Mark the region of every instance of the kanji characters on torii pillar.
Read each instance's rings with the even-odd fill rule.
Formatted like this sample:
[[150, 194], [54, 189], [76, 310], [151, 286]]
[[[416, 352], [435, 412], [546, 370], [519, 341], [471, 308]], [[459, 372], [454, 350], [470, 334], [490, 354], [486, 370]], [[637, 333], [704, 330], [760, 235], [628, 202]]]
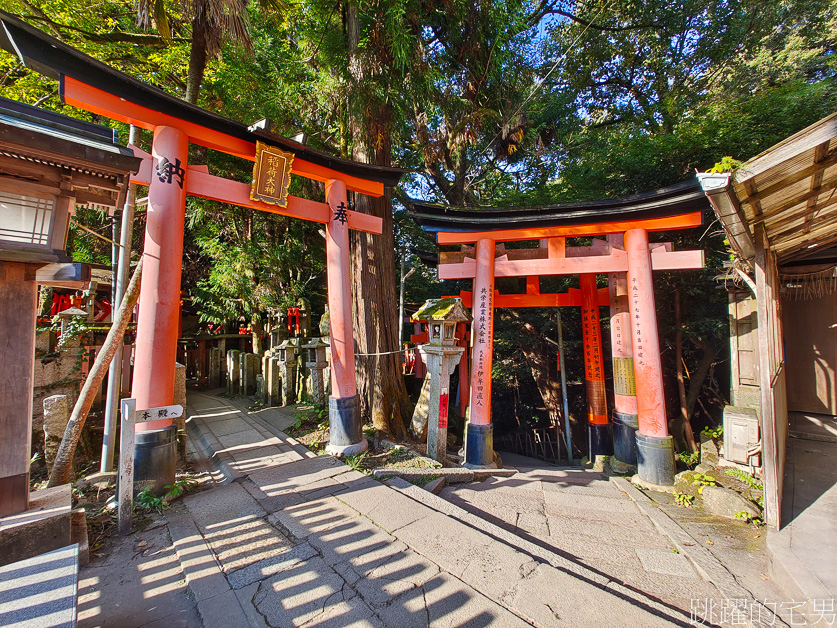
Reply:
[[[494, 307], [581, 306], [588, 404], [589, 448], [591, 457], [614, 454], [624, 462], [637, 465], [640, 478], [650, 484], [671, 485], [674, 477], [674, 442], [667, 430], [652, 275], [652, 269], [669, 270], [703, 267], [703, 251], [672, 251], [669, 244], [648, 244], [648, 228], [658, 230], [699, 226], [699, 212], [657, 220], [639, 220], [600, 225], [576, 225], [572, 228], [510, 229], [503, 231], [439, 232], [439, 244], [475, 243], [474, 259], [458, 254], [442, 253], [439, 266], [439, 279], [473, 278], [473, 293], [460, 293], [473, 308], [472, 361], [469, 411], [465, 439], [465, 465], [473, 467], [494, 466], [493, 431], [490, 406], [493, 322]], [[494, 292], [494, 277], [553, 275], [579, 274], [580, 291], [552, 295], [540, 294], [537, 283], [528, 281], [526, 295], [500, 295]], [[609, 417], [606, 400], [599, 311], [603, 296], [610, 305], [615, 389], [612, 427]], [[495, 252], [496, 242], [545, 238], [546, 245], [539, 249], [513, 249]], [[589, 247], [565, 247], [565, 234], [575, 235], [582, 229], [581, 235], [608, 235], [608, 241], [597, 240]], [[610, 297], [601, 294], [596, 287], [596, 273], [608, 274]]]

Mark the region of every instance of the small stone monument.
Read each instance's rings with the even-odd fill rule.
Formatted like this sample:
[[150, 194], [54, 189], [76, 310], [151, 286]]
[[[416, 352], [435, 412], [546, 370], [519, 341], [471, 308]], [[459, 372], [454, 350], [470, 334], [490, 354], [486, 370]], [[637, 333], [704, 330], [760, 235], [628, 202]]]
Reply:
[[227, 382], [227, 394], [231, 397], [236, 395], [239, 393], [240, 375], [240, 351], [236, 349], [232, 349], [227, 352], [227, 373], [228, 377]]
[[324, 312], [320, 319], [319, 326], [318, 325], [321, 338], [326, 338], [330, 336], [330, 318], [328, 305], [326, 305]]
[[211, 389], [218, 389], [221, 385], [221, 370], [222, 350], [218, 347], [211, 347], [209, 354], [209, 374], [208, 387]]
[[464, 352], [464, 348], [456, 345], [455, 331], [458, 323], [469, 322], [470, 317], [460, 298], [430, 299], [414, 314], [413, 318], [428, 321], [428, 343], [418, 347], [426, 364], [429, 382], [428, 400], [427, 456], [435, 460], [444, 461], [446, 457], [450, 375]]
[[295, 344], [292, 339], [287, 339], [278, 346], [279, 361], [281, 366], [282, 380], [282, 405], [286, 406], [293, 405], [296, 401], [296, 374], [297, 368]]
[[309, 343], [302, 345], [301, 348], [307, 351], [307, 358], [306, 365], [310, 371], [311, 375], [312, 400], [313, 404], [319, 407], [324, 407], [327, 402], [327, 398], [325, 394], [325, 382], [324, 375], [325, 369], [328, 365], [326, 354], [326, 349], [328, 346], [321, 338], [317, 337], [312, 339]]
[[312, 320], [312, 314], [310, 302], [308, 299], [303, 297], [299, 299], [297, 303], [299, 312], [299, 322], [300, 332], [299, 336], [303, 338], [308, 338], [311, 336]]
[[268, 364], [266, 383], [268, 401], [265, 404], [273, 407], [282, 405], [282, 398], [281, 391], [282, 387], [281, 364], [279, 358], [275, 356], [270, 356]]
[[240, 395], [247, 396], [254, 395], [256, 392], [257, 358], [256, 354], [250, 353], [243, 353], [240, 357]]
[[70, 416], [70, 409], [69, 400], [67, 395], [58, 394], [47, 397], [43, 400], [43, 406], [45, 446], [44, 452], [47, 469], [51, 470]]
[[67, 338], [69, 322], [71, 318], [78, 316], [86, 317], [88, 312], [75, 307], [71, 307], [64, 310], [58, 314], [60, 321], [60, 337], [59, 342], [62, 347], [66, 347], [70, 346]]

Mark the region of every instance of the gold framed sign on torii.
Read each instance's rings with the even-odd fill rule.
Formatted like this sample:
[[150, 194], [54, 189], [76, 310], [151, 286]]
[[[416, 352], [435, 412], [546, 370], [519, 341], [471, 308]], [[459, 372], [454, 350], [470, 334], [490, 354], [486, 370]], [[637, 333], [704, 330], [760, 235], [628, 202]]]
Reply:
[[[424, 230], [435, 234], [438, 245], [460, 245], [460, 252], [440, 252], [438, 279], [472, 279], [473, 291], [459, 293], [472, 312], [471, 351], [468, 381], [469, 407], [465, 439], [466, 465], [477, 467], [494, 464], [493, 431], [490, 408], [494, 308], [581, 306], [585, 361], [590, 457], [615, 454], [620, 461], [637, 466], [640, 477], [651, 485], [672, 485], [674, 477], [674, 439], [668, 434], [652, 276], [652, 271], [703, 268], [703, 251], [674, 251], [670, 243], [649, 243], [648, 232], [694, 228], [702, 224], [702, 212], [711, 211], [697, 180], [648, 193], [614, 200], [535, 208], [461, 208], [411, 201], [410, 214]], [[599, 313], [601, 305], [610, 305], [614, 382], [613, 423], [607, 409]], [[579, 275], [580, 289], [560, 294], [540, 294], [539, 276]], [[526, 294], [498, 294], [494, 286], [497, 277], [526, 277]], [[505, 249], [504, 242], [539, 241], [537, 248]], [[590, 246], [568, 246], [569, 238], [593, 237]], [[608, 275], [609, 289], [596, 290], [596, 274]]]
[[[173, 404], [183, 239], [186, 195], [191, 195], [325, 224], [331, 343], [330, 452], [339, 455], [359, 453], [366, 448], [359, 414], [354, 362], [350, 285], [349, 229], [382, 234], [382, 219], [350, 210], [346, 191], [381, 197], [386, 186], [395, 186], [405, 170], [358, 163], [320, 152], [270, 132], [266, 120], [249, 127], [181, 100], [114, 69], [70, 47], [10, 15], [0, 11], [0, 46], [19, 57], [24, 65], [60, 81], [60, 94], [65, 103], [155, 133], [151, 155], [131, 146], [142, 162], [131, 182], [149, 186], [142, 283], [140, 297], [132, 394], [139, 410]], [[206, 166], [187, 163], [190, 142], [255, 162], [253, 185], [211, 175]], [[291, 174], [324, 182], [326, 203], [287, 195]], [[163, 433], [176, 430], [169, 419], [146, 422], [138, 430]]]

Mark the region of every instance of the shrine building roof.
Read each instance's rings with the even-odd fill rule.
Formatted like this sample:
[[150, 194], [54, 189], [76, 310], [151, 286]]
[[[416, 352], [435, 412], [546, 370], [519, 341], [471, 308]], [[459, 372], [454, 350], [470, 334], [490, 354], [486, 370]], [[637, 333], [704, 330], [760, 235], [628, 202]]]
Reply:
[[529, 207], [456, 207], [414, 200], [408, 200], [408, 213], [425, 231], [458, 233], [504, 231], [527, 229], [540, 229], [578, 225], [594, 225], [602, 223], [626, 223], [668, 218], [712, 210], [696, 178], [682, 183], [652, 191], [613, 199]]
[[117, 134], [113, 129], [8, 99], [0, 96], [0, 151], [15, 158], [41, 161], [87, 172], [136, 172], [141, 160], [135, 157], [131, 150], [119, 144]]

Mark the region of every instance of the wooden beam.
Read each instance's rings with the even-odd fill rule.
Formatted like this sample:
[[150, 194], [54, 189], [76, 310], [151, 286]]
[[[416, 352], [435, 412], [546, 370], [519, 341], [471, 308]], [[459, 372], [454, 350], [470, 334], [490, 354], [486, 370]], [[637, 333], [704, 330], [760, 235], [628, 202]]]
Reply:
[[[627, 255], [622, 251], [615, 250], [607, 255], [545, 259], [495, 261], [495, 277], [506, 277], [536, 275], [568, 275], [584, 273], [600, 273], [627, 272]], [[688, 251], [666, 251], [663, 247], [652, 250], [652, 270], [677, 270], [702, 268], [704, 264], [704, 252], [700, 250]], [[463, 279], [474, 278], [476, 271], [475, 259], [456, 264], [443, 264], [438, 266], [439, 279]]]
[[[808, 234], [810, 227], [810, 222], [813, 220], [814, 208], [817, 204], [818, 198], [814, 197], [807, 200], [807, 212], [805, 218], [805, 225], [802, 230]], [[815, 151], [815, 165], [818, 166], [826, 160], [830, 143], [829, 141], [822, 144], [818, 145]], [[823, 176], [823, 169], [819, 169], [811, 175], [811, 179], [810, 188], [812, 191], [821, 187]]]
[[[574, 288], [570, 288], [567, 293], [539, 294], [499, 294], [495, 292], [494, 301], [494, 307], [516, 308], [543, 307], [581, 307], [581, 290]], [[598, 304], [603, 307], [610, 305], [609, 288], [601, 288], [597, 290]], [[472, 291], [461, 291], [458, 296], [462, 299], [465, 307], [472, 308]]]
[[[554, 259], [606, 255], [611, 252], [610, 246], [605, 240], [594, 239], [592, 246], [566, 247], [556, 248], [555, 252], [561, 255], [549, 255], [549, 248], [500, 249], [502, 245], [498, 245], [501, 255], [496, 257], [505, 257], [510, 260]], [[462, 263], [469, 259], [474, 260], [473, 249], [469, 252], [439, 252], [440, 264]], [[650, 243], [648, 247], [654, 250], [659, 248], [669, 251], [673, 250], [671, 242]], [[564, 238], [551, 238], [557, 241], [564, 242]], [[617, 248], [613, 250], [624, 250]]]
[[[179, 129], [188, 135], [191, 142], [251, 161], [255, 161], [255, 143], [228, 135], [130, 102], [65, 75], [63, 83], [63, 95], [65, 103], [119, 121], [152, 131], [158, 126], [168, 126]], [[344, 181], [348, 189], [371, 196], [379, 197], [383, 195], [384, 187], [382, 183], [365, 180], [295, 158], [292, 167], [293, 174], [324, 182], [331, 179], [336, 179]]]
[[[190, 167], [185, 178], [186, 193], [190, 195], [258, 210], [326, 224], [330, 221], [331, 211], [328, 204], [288, 195], [286, 208], [250, 200], [251, 185], [226, 179], [205, 173], [204, 166]], [[350, 229], [376, 234], [382, 234], [382, 218], [348, 210], [348, 224]], [[151, 177], [151, 156], [144, 158], [138, 173], [131, 176], [131, 183], [149, 185]], [[143, 152], [134, 149], [137, 154]]]
[[[798, 235], [784, 238], [775, 236], [771, 246], [775, 250], [782, 249], [799, 244], [802, 245], [809, 244], [823, 237], [829, 237], [825, 234], [816, 232], [805, 234], [803, 233]], [[811, 229], [817, 231], [827, 227], [831, 227], [837, 224], [837, 215], [830, 214], [813, 221]], [[799, 247], [804, 249], [804, 246]]]
[[777, 340], [780, 334], [775, 334], [774, 326], [780, 325], [781, 321], [775, 319], [777, 295], [773, 292], [779, 288], [773, 283], [775, 262], [763, 226], [757, 226], [755, 230], [755, 267], [757, 314], [757, 327], [760, 391], [760, 416], [763, 451], [763, 475], [765, 512], [767, 524], [778, 529], [781, 524], [782, 471], [784, 452], [780, 447], [777, 430], [777, 420], [787, 421], [787, 416], [777, 416], [775, 383], [774, 376], [777, 371]]
[[771, 208], [763, 213], [759, 218], [761, 220], [777, 215], [794, 207], [812, 198], [816, 198], [822, 194], [837, 187], [837, 176], [821, 184], [821, 186], [813, 190], [809, 190], [785, 202], [777, 207]]
[[622, 233], [628, 230], [640, 228], [650, 231], [662, 231], [697, 227], [702, 224], [702, 212], [694, 212], [665, 218], [644, 219], [546, 227], [532, 227], [506, 230], [471, 232], [437, 232], [437, 241], [439, 245], [472, 243], [482, 239], [498, 241], [517, 241], [559, 237], [573, 237], [603, 235], [614, 233]]
[[[798, 221], [805, 219], [807, 214], [813, 214], [833, 205], [837, 202], [837, 195], [831, 197], [826, 202], [815, 205], [811, 208], [801, 212], [797, 212], [793, 214], [775, 222], [769, 222], [765, 221], [765, 225], [770, 238], [779, 238], [785, 231], [795, 231], [799, 229], [800, 225], [792, 224]], [[820, 220], [827, 217], [820, 216], [819, 218], [811, 220], [808, 224], [808, 233], [815, 225], [815, 221]]]
[[822, 154], [823, 146], [825, 150], [825, 157], [816, 157], [823, 160], [817, 162], [812, 165], [794, 172], [788, 176], [768, 186], [752, 195], [745, 198], [742, 202], [751, 203], [762, 200], [780, 191], [793, 184], [803, 180], [810, 176], [820, 173], [825, 169], [837, 163], [837, 149], [828, 154], [828, 147], [829, 143], [824, 143], [817, 147], [818, 154]]

